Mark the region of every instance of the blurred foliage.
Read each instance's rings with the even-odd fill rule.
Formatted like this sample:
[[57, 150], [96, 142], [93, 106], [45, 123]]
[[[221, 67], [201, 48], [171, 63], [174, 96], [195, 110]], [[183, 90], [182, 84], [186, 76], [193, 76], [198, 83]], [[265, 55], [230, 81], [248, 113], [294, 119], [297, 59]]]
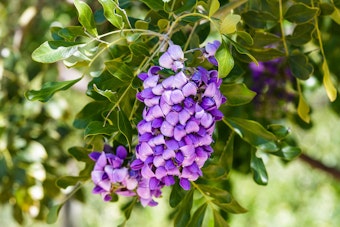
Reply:
[[[339, 114], [338, 84], [340, 69], [337, 59], [339, 48], [340, 3], [336, 0], [328, 1], [257, 0], [241, 1], [189, 1], [173, 0], [168, 2], [158, 0], [124, 1], [104, 0], [83, 2], [78, 0], [71, 4], [60, 0], [55, 8], [55, 1], [30, 1], [16, 3], [6, 1], [0, 4], [0, 46], [1, 55], [0, 66], [1, 97], [0, 114], [0, 150], [1, 202], [12, 204], [14, 218], [20, 223], [24, 222], [23, 213], [27, 213], [38, 219], [46, 219], [46, 208], [51, 208], [47, 221], [54, 222], [62, 205], [89, 179], [93, 164], [86, 154], [93, 150], [102, 150], [104, 142], [114, 145], [123, 144], [134, 152], [137, 122], [141, 119], [142, 105], [136, 101], [135, 95], [141, 88], [141, 83], [136, 76], [157, 62], [157, 58], [166, 46], [168, 39], [188, 50], [197, 48], [214, 39], [222, 40], [222, 45], [216, 55], [219, 65], [219, 75], [223, 80], [221, 90], [228, 100], [221, 110], [225, 116], [223, 121], [217, 123], [214, 135], [214, 154], [203, 169], [204, 175], [193, 184], [191, 191], [184, 191], [177, 185], [172, 188], [169, 198], [169, 204], [174, 210], [170, 216], [174, 221], [174, 226], [199, 226], [214, 219], [214, 226], [226, 226], [229, 214], [246, 212], [229, 193], [234, 189], [229, 180], [229, 174], [232, 169], [245, 173], [252, 173], [254, 181], [260, 185], [268, 184], [268, 173], [265, 160], [273, 155], [280, 157], [284, 163], [295, 158], [301, 153], [299, 137], [292, 137], [287, 125], [291, 123], [305, 130], [313, 127], [312, 108], [306, 94], [312, 93], [320, 87], [324, 89], [335, 113]], [[66, 103], [64, 97], [56, 92], [67, 89], [89, 78], [86, 94], [91, 99], [75, 117], [73, 127], [69, 127], [70, 117], [74, 115], [74, 108]], [[63, 61], [66, 66], [81, 71], [82, 77], [59, 80], [55, 62]], [[65, 164], [71, 161], [71, 155], [86, 166], [77, 175], [68, 173]], [[75, 128], [83, 130], [84, 142], [80, 141], [66, 153], [70, 138]], [[192, 65], [208, 64], [197, 59], [197, 53], [188, 51], [186, 57]], [[132, 199], [122, 209], [127, 220], [130, 216], [136, 201]], [[60, 187], [64, 189], [76, 185], [68, 197], [60, 199]], [[257, 76], [254, 72], [255, 68], [264, 70]], [[38, 100], [47, 103], [31, 102], [25, 99], [24, 92], [28, 100]], [[81, 93], [76, 96], [83, 100], [85, 95]], [[126, 122], [119, 120], [123, 116]], [[55, 206], [54, 200], [60, 200]], [[58, 179], [57, 188], [54, 183]]]

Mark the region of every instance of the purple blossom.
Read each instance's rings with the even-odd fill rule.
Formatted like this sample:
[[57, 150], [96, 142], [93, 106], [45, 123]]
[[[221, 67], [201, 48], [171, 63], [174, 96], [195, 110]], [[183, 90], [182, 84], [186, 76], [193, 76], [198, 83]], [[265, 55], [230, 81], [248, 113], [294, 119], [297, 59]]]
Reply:
[[160, 66], [161, 66], [168, 69], [172, 69], [173, 71], [177, 71], [178, 69], [182, 69], [184, 66], [184, 54], [180, 46], [176, 45], [170, 45], [168, 49], [165, 53], [163, 53], [159, 59], [159, 62]]
[[[129, 197], [134, 196], [138, 196], [143, 206], [153, 206], [158, 204], [154, 200], [155, 197], [159, 197], [161, 194], [160, 187], [154, 186], [151, 190], [148, 183], [150, 176], [155, 175], [151, 170], [145, 167], [145, 163], [139, 159], [137, 159], [132, 162], [125, 163], [128, 154], [126, 148], [122, 146], [118, 146], [115, 152], [113, 148], [106, 144], [102, 152], [93, 152], [89, 154], [90, 158], [95, 161], [94, 169], [91, 173], [91, 178], [95, 185], [95, 186], [92, 192], [95, 194], [100, 194], [104, 201], [109, 201], [112, 199], [111, 194], [114, 193], [120, 195]], [[142, 175], [149, 176], [143, 179]], [[151, 147], [149, 153], [152, 154]], [[143, 143], [144, 146], [147, 143]]]
[[[190, 189], [190, 181], [195, 181], [202, 173], [201, 169], [213, 151], [210, 146], [213, 141], [212, 136], [216, 121], [221, 119], [223, 115], [218, 109], [226, 100], [219, 90], [222, 81], [218, 78], [218, 74], [216, 70], [209, 71], [202, 67], [192, 69], [193, 73], [187, 73], [187, 71], [176, 71], [184, 68], [184, 55], [179, 46], [171, 45], [167, 51], [160, 57], [159, 62], [162, 67], [174, 70], [176, 74], [165, 78], [157, 73], [162, 68], [153, 66], [153, 73], [148, 72], [146, 77], [144, 72], [140, 77], [144, 80], [144, 90], [137, 94], [138, 99], [146, 104], [143, 113], [143, 119], [137, 126], [139, 134], [139, 143], [136, 148], [136, 155], [143, 178], [150, 184], [141, 189], [144, 197], [157, 195], [151, 191], [155, 188], [158, 189], [175, 183], [175, 177], [179, 178], [180, 186], [186, 190]], [[217, 40], [216, 42], [207, 45], [204, 55], [209, 59], [213, 59], [214, 55], [220, 44]], [[148, 81], [157, 81], [157, 83], [152, 83]]]
[[209, 62], [216, 66], [218, 66], [218, 63], [215, 57], [215, 54], [221, 44], [219, 41], [216, 40], [212, 43], [208, 43], [205, 47], [203, 52], [203, 56], [208, 59]]

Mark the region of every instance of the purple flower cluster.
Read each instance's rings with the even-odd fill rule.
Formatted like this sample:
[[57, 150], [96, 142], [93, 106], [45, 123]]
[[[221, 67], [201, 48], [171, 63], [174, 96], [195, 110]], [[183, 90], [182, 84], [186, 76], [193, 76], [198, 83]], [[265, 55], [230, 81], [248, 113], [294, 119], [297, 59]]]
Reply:
[[[138, 196], [143, 206], [153, 206], [158, 204], [153, 199], [161, 196], [161, 189], [165, 186], [173, 185], [178, 178], [180, 186], [186, 190], [190, 190], [190, 182], [198, 179], [202, 174], [201, 169], [213, 151], [211, 145], [213, 141], [212, 136], [215, 126], [215, 122], [222, 119], [223, 115], [219, 108], [226, 100], [219, 90], [222, 80], [218, 78], [218, 72], [214, 70], [208, 70], [202, 67], [192, 68], [186, 68], [184, 54], [180, 46], [171, 45], [168, 49], [159, 59], [160, 66], [153, 66], [146, 72], [141, 73], [139, 77], [143, 82], [144, 89], [137, 94], [137, 99], [144, 103], [143, 120], [139, 122], [137, 126], [139, 142], [136, 147], [136, 158], [129, 162], [125, 161], [127, 154], [125, 147], [119, 146], [114, 154], [111, 148], [106, 146], [103, 153], [94, 152], [89, 156], [96, 162], [92, 175], [92, 179], [96, 186], [92, 192], [102, 194], [105, 201], [111, 200], [110, 194], [115, 193], [127, 196]], [[219, 42], [209, 43], [202, 51], [204, 56], [213, 64], [217, 63], [214, 54], [219, 46]], [[166, 77], [161, 74], [162, 69], [173, 70], [173, 75]]]
[[[213, 150], [210, 145], [213, 142], [212, 137], [216, 121], [221, 119], [223, 115], [218, 109], [222, 103], [226, 100], [219, 90], [222, 80], [218, 78], [218, 73], [215, 69], [209, 71], [201, 67], [185, 71], [185, 61], [183, 60], [184, 54], [180, 47], [176, 45], [171, 45], [167, 51], [160, 57], [159, 62], [160, 66], [152, 66], [147, 73], [141, 73], [139, 76], [143, 81], [144, 90], [137, 94], [137, 98], [145, 104], [143, 115], [143, 119], [137, 126], [139, 134], [139, 143], [136, 148], [136, 155], [140, 170], [143, 178], [149, 179], [151, 189], [159, 188], [175, 184], [175, 177], [179, 177], [179, 182], [182, 188], [186, 190], [190, 189], [190, 181], [195, 181], [202, 173], [201, 169]], [[164, 68], [174, 70], [174, 74], [164, 79], [159, 73]]]
[[127, 156], [127, 150], [122, 146], [118, 146], [115, 153], [113, 152], [113, 148], [108, 145], [104, 145], [104, 152], [93, 152], [89, 154], [90, 158], [95, 161], [95, 165], [93, 170], [91, 173], [91, 178], [95, 185], [93, 192], [95, 194], [99, 194], [103, 197], [104, 201], [109, 201], [112, 199], [111, 194], [114, 193], [126, 196], [132, 196], [136, 195], [134, 191], [138, 184], [138, 179], [139, 177], [138, 172], [129, 169], [124, 165], [125, 160]]

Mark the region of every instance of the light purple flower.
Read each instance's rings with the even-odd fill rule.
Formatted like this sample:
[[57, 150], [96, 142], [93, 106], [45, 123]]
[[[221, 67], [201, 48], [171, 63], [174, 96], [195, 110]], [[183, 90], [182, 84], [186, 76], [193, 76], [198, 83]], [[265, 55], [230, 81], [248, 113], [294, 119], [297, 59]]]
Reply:
[[212, 43], [208, 43], [205, 47], [203, 52], [203, 56], [208, 59], [209, 62], [216, 66], [218, 66], [218, 63], [215, 57], [215, 54], [221, 44], [219, 41], [216, 40]]
[[168, 49], [165, 53], [163, 53], [159, 59], [159, 62], [160, 66], [161, 66], [168, 69], [172, 69], [173, 71], [177, 71], [178, 69], [182, 69], [184, 66], [184, 54], [180, 46], [176, 45], [170, 45]]

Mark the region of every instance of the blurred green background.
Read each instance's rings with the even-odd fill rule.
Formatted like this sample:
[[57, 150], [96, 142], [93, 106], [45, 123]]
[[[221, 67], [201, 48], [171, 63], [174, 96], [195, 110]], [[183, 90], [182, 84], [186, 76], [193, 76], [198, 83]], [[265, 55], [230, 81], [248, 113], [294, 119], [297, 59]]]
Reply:
[[[44, 219], [51, 204], [64, 198], [65, 191], [61, 191], [53, 184], [57, 178], [64, 175], [76, 175], [81, 168], [66, 152], [71, 145], [82, 145], [82, 134], [71, 126], [75, 115], [88, 100], [84, 94], [86, 84], [81, 85], [70, 91], [59, 93], [49, 103], [31, 102], [26, 100], [23, 93], [29, 89], [38, 89], [45, 81], [71, 79], [77, 76], [77, 72], [69, 70], [58, 64], [42, 65], [31, 60], [31, 53], [44, 41], [50, 39], [49, 28], [53, 25], [65, 26], [75, 24], [77, 20], [76, 11], [71, 1], [61, 0], [20, 0], [16, 1], [2, 0], [0, 4], [0, 176], [0, 226], [46, 226]], [[340, 225], [340, 179], [339, 175], [340, 165], [340, 130], [339, 117], [332, 108], [323, 89], [315, 89], [305, 94], [314, 111], [311, 113], [313, 127], [307, 130], [290, 122], [283, 122], [292, 129], [292, 134], [297, 140], [304, 153], [324, 164], [333, 172], [339, 174], [337, 178], [299, 158], [289, 163], [284, 163], [278, 159], [264, 157], [270, 178], [268, 186], [263, 187], [254, 183], [251, 176], [233, 170], [230, 175], [233, 196], [249, 211], [244, 214], [230, 216], [230, 226], [287, 227], [311, 226], [334, 227]], [[101, 227], [116, 226], [124, 220], [120, 208], [125, 200], [121, 198], [118, 204], [104, 203], [99, 196], [91, 196], [92, 184], [88, 182], [81, 191], [63, 207], [58, 222], [49, 226]], [[167, 204], [169, 192], [165, 190], [163, 199], [158, 207], [134, 209], [127, 226], [166, 226], [172, 226], [167, 219], [171, 211]]]

